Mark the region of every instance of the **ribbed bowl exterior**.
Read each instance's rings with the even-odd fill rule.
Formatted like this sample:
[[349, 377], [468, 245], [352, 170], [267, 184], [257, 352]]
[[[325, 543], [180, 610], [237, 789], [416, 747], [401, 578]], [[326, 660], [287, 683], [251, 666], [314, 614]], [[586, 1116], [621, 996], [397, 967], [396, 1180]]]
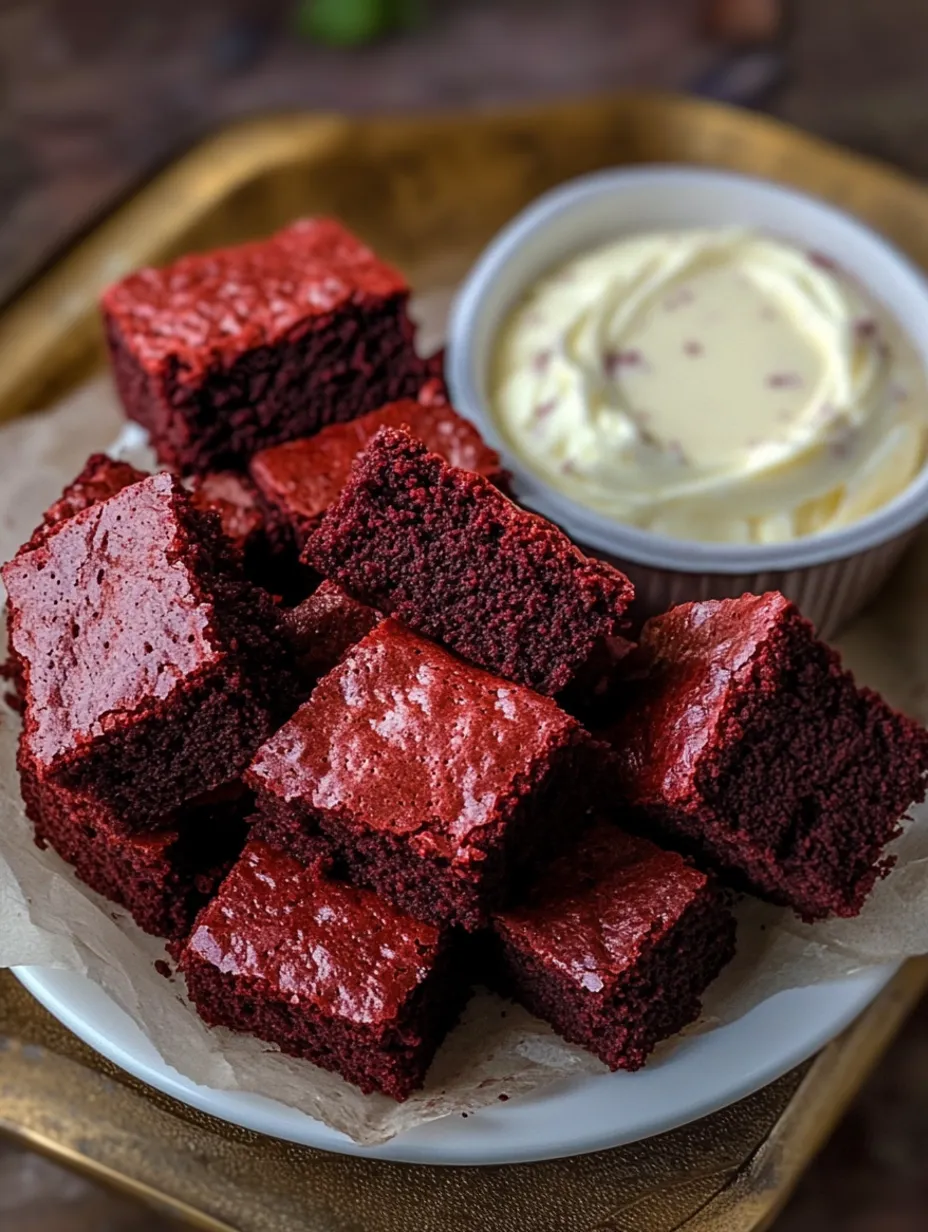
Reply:
[[825, 639], [832, 637], [876, 595], [918, 532], [914, 530], [855, 555], [802, 568], [740, 574], [694, 573], [662, 569], [623, 560], [594, 551], [590, 553], [608, 559], [630, 577], [636, 588], [635, 617], [640, 620], [683, 602], [713, 598], [736, 597], [746, 592], [759, 593], [777, 589], [792, 599]]

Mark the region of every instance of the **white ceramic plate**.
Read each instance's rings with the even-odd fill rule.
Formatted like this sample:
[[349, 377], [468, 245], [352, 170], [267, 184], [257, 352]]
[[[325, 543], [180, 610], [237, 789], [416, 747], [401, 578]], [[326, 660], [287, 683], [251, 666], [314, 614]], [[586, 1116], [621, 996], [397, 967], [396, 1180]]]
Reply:
[[896, 968], [883, 966], [848, 979], [777, 994], [729, 1026], [684, 1039], [672, 1052], [635, 1074], [616, 1074], [561, 1081], [532, 1095], [462, 1117], [448, 1117], [399, 1136], [380, 1148], [362, 1148], [302, 1113], [257, 1095], [213, 1090], [192, 1083], [165, 1064], [139, 1027], [93, 982], [75, 973], [43, 968], [19, 968], [14, 972], [27, 989], [63, 1024], [109, 1060], [159, 1090], [216, 1117], [265, 1134], [330, 1151], [408, 1163], [494, 1165], [538, 1160], [601, 1150], [666, 1131], [710, 1113], [757, 1090], [810, 1056], [852, 1021], [889, 980]]

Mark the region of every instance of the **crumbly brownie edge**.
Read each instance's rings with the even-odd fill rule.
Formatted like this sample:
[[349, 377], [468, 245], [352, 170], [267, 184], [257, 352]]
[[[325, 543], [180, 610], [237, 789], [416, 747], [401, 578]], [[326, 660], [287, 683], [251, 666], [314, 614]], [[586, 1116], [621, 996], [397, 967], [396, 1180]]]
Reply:
[[279, 610], [268, 592], [252, 583], [244, 573], [242, 562], [222, 530], [220, 517], [215, 512], [197, 510], [186, 495], [179, 500], [181, 515], [192, 541], [198, 548], [195, 570], [205, 598], [212, 599], [216, 629], [223, 644], [230, 648], [229, 661], [239, 676], [242, 695], [268, 712], [270, 727], [278, 726], [294, 711], [298, 691], [289, 643], [283, 627]]
[[242, 849], [247, 832], [243, 809], [232, 804], [207, 822], [203, 817], [176, 819], [180, 828], [158, 859], [141, 864], [132, 859], [131, 841], [112, 831], [112, 839], [100, 825], [95, 825], [86, 806], [69, 810], [59, 796], [67, 794], [64, 788], [42, 789], [30, 759], [21, 744], [18, 760], [25, 811], [33, 825], [36, 844], [41, 848], [50, 847], [75, 870], [77, 877], [99, 894], [124, 907], [143, 931], [175, 942], [185, 938], [199, 909], [210, 900]]
[[188, 445], [188, 428], [183, 418], [174, 414], [159, 385], [137, 361], [115, 318], [104, 310], [104, 331], [111, 369], [119, 398], [126, 417], [141, 425], [147, 432], [159, 462], [173, 470], [181, 470], [181, 460]]

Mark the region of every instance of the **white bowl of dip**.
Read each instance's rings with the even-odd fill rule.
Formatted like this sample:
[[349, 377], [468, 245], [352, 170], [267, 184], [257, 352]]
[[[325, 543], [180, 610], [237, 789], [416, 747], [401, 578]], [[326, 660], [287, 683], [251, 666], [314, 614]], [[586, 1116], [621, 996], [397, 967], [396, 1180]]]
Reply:
[[[919, 415], [928, 381], [928, 283], [916, 267], [878, 234], [834, 207], [774, 183], [720, 171], [675, 166], [647, 166], [603, 172], [569, 182], [539, 198], [501, 231], [478, 260], [456, 295], [449, 323], [446, 370], [454, 404], [503, 455], [520, 502], [557, 522], [580, 544], [620, 565], [635, 582], [643, 614], [686, 600], [778, 589], [791, 596], [827, 637], [874, 595], [928, 514], [928, 471], [923, 464], [924, 441], [886, 401], [892, 381], [902, 390], [893, 367], [870, 371], [872, 317], [876, 319], [884, 354], [905, 353], [906, 380], [915, 382]], [[662, 324], [650, 312], [647, 345], [673, 346], [678, 383], [657, 437], [643, 427], [649, 364], [637, 349], [609, 351], [607, 369], [622, 368], [621, 384], [587, 396], [592, 351], [621, 335], [624, 298], [633, 301], [645, 275], [667, 276], [668, 296], [685, 299], [686, 285], [673, 271], [706, 271], [693, 262], [692, 233], [703, 232], [705, 244], [734, 243], [751, 268], [754, 298], [736, 301], [734, 284], [725, 293], [736, 359], [761, 354], [762, 336], [743, 327], [749, 313], [767, 313], [757, 286], [791, 277], [804, 257], [811, 266], [798, 291], [816, 310], [803, 326], [822, 343], [825, 366], [804, 372], [807, 357], [776, 332], [768, 369], [758, 368], [758, 397], [750, 398], [745, 373], [704, 365], [707, 345], [717, 349], [726, 339], [724, 318], [700, 325], [693, 305]], [[544, 368], [543, 321], [551, 305], [567, 304], [567, 331], [581, 355], [578, 377], [563, 348], [556, 350], [558, 411], [536, 402], [545, 386], [537, 371], [524, 381], [513, 366], [498, 374], [514, 316], [541, 304], [537, 364]], [[559, 301], [551, 271], [590, 281], [584, 258], [619, 245], [610, 258], [622, 276], [605, 287], [614, 297], [608, 317], [574, 316], [569, 294]], [[679, 388], [691, 390], [697, 414], [706, 414], [716, 387], [727, 410], [702, 433], [680, 420], [680, 437], [694, 460], [693, 484], [678, 483], [668, 449], [668, 424], [680, 409]], [[520, 397], [546, 420], [538, 439], [518, 436], [531, 422], [517, 409]], [[779, 411], [790, 419], [790, 440], [752, 439], [749, 432], [769, 433]], [[840, 457], [849, 424], [858, 456], [851, 482]], [[535, 343], [530, 327], [505, 358], [530, 356]], [[663, 263], [641, 249], [643, 236], [666, 242]], [[847, 304], [834, 304], [833, 279], [846, 279]], [[747, 507], [760, 493], [768, 503], [760, 517]], [[667, 377], [664, 362], [651, 364], [650, 376]], [[822, 403], [803, 402], [805, 381]], [[520, 391], [507, 410], [500, 390]], [[667, 391], [655, 377], [656, 398]], [[872, 498], [874, 468], [880, 497]], [[905, 460], [917, 448], [916, 465]]]

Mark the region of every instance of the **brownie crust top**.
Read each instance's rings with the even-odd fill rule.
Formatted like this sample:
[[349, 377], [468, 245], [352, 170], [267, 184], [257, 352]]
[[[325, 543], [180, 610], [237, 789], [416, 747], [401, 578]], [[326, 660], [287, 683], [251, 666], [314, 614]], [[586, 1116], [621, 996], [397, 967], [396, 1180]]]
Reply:
[[497, 929], [518, 947], [528, 951], [584, 989], [596, 993], [606, 990], [627, 969], [635, 965], [643, 949], [660, 941], [707, 884], [706, 876], [688, 865], [678, 854], [665, 851], [644, 839], [629, 835], [607, 822], [598, 823], [582, 837], [578, 846], [551, 864], [534, 889], [527, 904], [496, 916]]
[[776, 629], [797, 615], [794, 605], [777, 591], [758, 596], [746, 595], [736, 600], [714, 600], [684, 604], [646, 622], [634, 660], [649, 676], [640, 686], [640, 701], [627, 725], [620, 724], [623, 758], [637, 790], [646, 796], [653, 792], [672, 798], [688, 794], [698, 762], [717, 736], [717, 724], [730, 696]]
[[44, 764], [102, 733], [120, 717], [167, 699], [181, 682], [216, 665], [223, 654], [211, 627], [211, 607], [198, 592], [197, 583], [182, 555], [189, 549], [177, 505], [187, 499], [176, 479], [164, 472], [136, 483], [61, 524], [39, 548], [12, 559], [2, 570], [12, 609], [12, 645], [24, 662], [31, 698], [28, 720], [32, 751]]
[[406, 427], [431, 450], [441, 455], [452, 465], [496, 479], [503, 475], [499, 455], [485, 444], [474, 427], [445, 404], [428, 404], [405, 398], [344, 424], [332, 424], [314, 436], [286, 443], [261, 452], [252, 459], [250, 466], [252, 477], [267, 497], [281, 502], [296, 515], [310, 520], [319, 517], [341, 492], [355, 459], [381, 427]]
[[409, 836], [422, 852], [466, 861], [473, 832], [496, 821], [502, 805], [533, 786], [535, 778], [546, 770], [548, 754], [575, 739], [583, 729], [551, 700], [471, 666], [391, 620], [385, 620], [349, 652], [344, 661], [320, 682], [308, 703], [259, 751], [247, 775], [251, 783], [286, 800], [301, 799], [308, 807], [360, 817], [372, 828]]
[[331, 313], [353, 300], [407, 294], [407, 281], [334, 219], [320, 218], [300, 220], [268, 239], [183, 257], [167, 267], [142, 269], [107, 289], [102, 298], [103, 309], [116, 323], [140, 364], [153, 372], [170, 356], [196, 373], [215, 356], [234, 357], [251, 348], [281, 342], [294, 330], [318, 317]]
[[281, 997], [310, 1003], [327, 1016], [369, 1025], [390, 1024], [399, 1017], [416, 987], [427, 977], [444, 939], [439, 929], [408, 917], [372, 892], [327, 879], [264, 844], [250, 841], [216, 897], [200, 915], [188, 943], [188, 952], [227, 974], [266, 982]]

